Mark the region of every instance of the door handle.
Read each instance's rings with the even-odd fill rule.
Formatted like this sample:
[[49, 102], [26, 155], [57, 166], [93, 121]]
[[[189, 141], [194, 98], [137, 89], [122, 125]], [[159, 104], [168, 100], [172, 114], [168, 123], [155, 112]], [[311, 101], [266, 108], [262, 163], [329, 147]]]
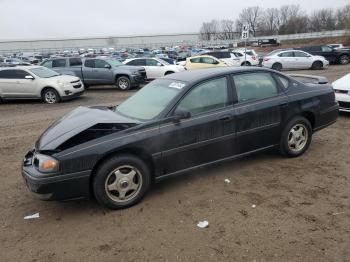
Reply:
[[225, 115], [221, 117], [220, 116], [219, 120], [222, 121], [226, 122], [232, 120], [233, 118], [233, 116], [231, 115]]

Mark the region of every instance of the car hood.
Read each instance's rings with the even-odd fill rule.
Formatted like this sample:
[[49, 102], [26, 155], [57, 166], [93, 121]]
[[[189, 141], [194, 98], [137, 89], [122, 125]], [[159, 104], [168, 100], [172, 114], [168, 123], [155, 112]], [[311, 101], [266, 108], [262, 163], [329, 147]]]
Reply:
[[58, 80], [64, 82], [70, 82], [79, 80], [81, 79], [75, 76], [67, 75], [57, 75], [59, 76], [55, 76], [50, 78], [43, 78], [45, 79], [54, 80]]
[[144, 68], [140, 66], [133, 66], [125, 65], [121, 65], [113, 68], [116, 68], [114, 69], [122, 68], [126, 70], [135, 71], [140, 70], [144, 71]]
[[339, 90], [346, 90], [350, 91], [350, 73], [340, 78], [332, 83], [333, 88]]
[[[82, 138], [76, 139], [85, 142], [112, 133], [126, 129], [126, 128], [134, 126], [140, 123], [136, 120], [125, 117], [107, 107], [84, 107], [80, 106], [52, 124], [39, 138], [35, 146], [37, 151], [55, 150], [65, 142], [83, 131], [94, 130], [89, 133], [84, 135], [88, 138]], [[95, 132], [92, 135], [91, 132]]]

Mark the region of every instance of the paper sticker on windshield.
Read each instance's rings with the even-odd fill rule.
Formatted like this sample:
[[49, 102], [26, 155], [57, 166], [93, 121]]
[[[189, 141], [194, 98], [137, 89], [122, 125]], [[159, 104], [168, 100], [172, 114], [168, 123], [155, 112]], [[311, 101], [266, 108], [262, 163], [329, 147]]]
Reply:
[[169, 86], [169, 87], [178, 89], [182, 89], [185, 85], [184, 83], [176, 82], [172, 82]]

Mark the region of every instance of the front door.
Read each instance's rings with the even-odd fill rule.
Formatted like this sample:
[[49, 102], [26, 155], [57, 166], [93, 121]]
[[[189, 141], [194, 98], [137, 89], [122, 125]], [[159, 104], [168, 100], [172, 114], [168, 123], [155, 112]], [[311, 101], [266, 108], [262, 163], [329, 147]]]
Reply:
[[233, 75], [234, 82], [237, 98], [237, 102], [234, 107], [236, 118], [236, 153], [241, 154], [278, 144], [280, 139], [283, 120], [287, 112], [288, 102], [288, 98], [281, 89], [276, 76], [269, 72], [252, 72]]
[[182, 170], [201, 165], [232, 156], [234, 152], [235, 121], [231, 99], [232, 95], [232, 90], [230, 87], [228, 78], [224, 76], [219, 78], [208, 80], [193, 87], [178, 104], [175, 109], [185, 109], [191, 113], [191, 118], [182, 120], [178, 123], [165, 123], [160, 126], [163, 174], [170, 174]]

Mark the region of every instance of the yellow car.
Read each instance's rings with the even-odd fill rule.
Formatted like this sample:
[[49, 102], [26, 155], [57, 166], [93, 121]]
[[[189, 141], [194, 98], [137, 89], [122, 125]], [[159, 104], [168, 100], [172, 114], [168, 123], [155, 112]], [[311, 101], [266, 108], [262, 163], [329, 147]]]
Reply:
[[225, 62], [221, 61], [218, 59], [212, 56], [206, 55], [202, 55], [200, 56], [196, 56], [187, 58], [185, 68], [188, 70], [200, 69], [216, 67], [224, 67], [228, 66]]

